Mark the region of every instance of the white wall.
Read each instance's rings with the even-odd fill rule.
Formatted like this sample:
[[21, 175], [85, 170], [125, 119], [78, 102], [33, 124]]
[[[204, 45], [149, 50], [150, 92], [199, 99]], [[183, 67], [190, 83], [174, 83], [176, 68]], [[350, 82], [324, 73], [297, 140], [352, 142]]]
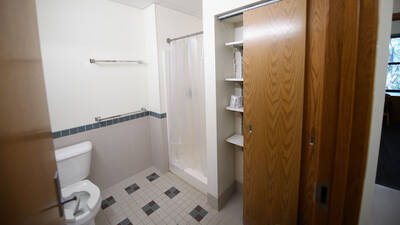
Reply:
[[[243, 149], [239, 149], [239, 147], [236, 147], [235, 156], [235, 180], [240, 183], [243, 184], [243, 167], [244, 163], [243, 160]], [[235, 41], [242, 41], [243, 39], [243, 24], [237, 24], [235, 27]], [[237, 133], [241, 133], [242, 121], [243, 116], [238, 114], [234, 114], [236, 115], [235, 121], [236, 119], [236, 131]], [[235, 93], [236, 95], [240, 95], [242, 94], [240, 88], [236, 88]]]
[[156, 15], [156, 6], [153, 4], [145, 9], [144, 8], [145, 26], [145, 31], [146, 39], [145, 45], [147, 50], [146, 55], [146, 60], [148, 64], [148, 73], [147, 77], [148, 81], [148, 110], [156, 112], [161, 113], [160, 99], [159, 78], [159, 73], [158, 66], [159, 62], [158, 53], [157, 38]]
[[[165, 88], [164, 75], [159, 72], [159, 55], [168, 47], [165, 42], [165, 38], [184, 35], [202, 29], [201, 19], [163, 7], [152, 5], [142, 10], [106, 0], [57, 0], [37, 0], [37, 6], [40, 38], [47, 94], [52, 130], [57, 131], [93, 123], [96, 116], [105, 117], [133, 111], [145, 107], [151, 111], [162, 113], [166, 111], [163, 105]], [[167, 126], [166, 119], [148, 117], [55, 139], [54, 143], [56, 148], [73, 144], [86, 140], [92, 141], [94, 146], [91, 179], [103, 189], [152, 165], [164, 172], [168, 170]], [[89, 58], [106, 59], [137, 59], [145, 61], [145, 65], [125, 64], [89, 64]]]
[[[157, 5], [153, 5], [144, 10], [147, 17], [151, 17], [146, 19], [147, 26], [150, 28], [151, 32], [147, 32], [148, 35], [147, 40], [149, 61], [154, 62], [149, 65], [149, 80], [148, 84], [149, 106], [150, 110], [160, 113], [164, 113], [167, 111], [166, 104], [166, 75], [164, 69], [164, 61], [163, 52], [169, 48], [169, 46], [166, 41], [167, 38], [183, 36], [190, 33], [199, 32], [202, 28], [202, 22], [199, 18]], [[150, 120], [151, 146], [152, 156], [155, 166], [163, 172], [168, 171], [168, 142], [167, 123], [166, 119], [159, 119], [151, 118]]]
[[159, 163], [158, 158], [155, 158], [151, 151], [152, 145], [150, 132], [151, 128], [150, 123], [153, 118], [149, 117], [143, 117], [139, 119], [132, 120], [103, 128], [90, 130], [91, 131], [76, 134], [60, 138], [54, 139], [54, 146], [56, 149], [89, 140], [93, 143], [93, 148], [91, 160], [91, 170], [88, 178], [102, 190], [106, 189], [111, 186], [127, 178], [152, 166], [159, 168], [163, 165]]
[[379, 0], [379, 13], [378, 36], [376, 56], [376, 61], [373, 100], [372, 116], [369, 141], [369, 146], [367, 163], [363, 191], [359, 225], [373, 225], [373, 202], [375, 186], [375, 182], [379, 152], [382, 123], [383, 112], [385, 96], [385, 86], [386, 80], [387, 64], [389, 52], [389, 44], [391, 29], [393, 0]]
[[202, 31], [202, 20], [197, 17], [193, 16], [167, 8], [162, 6], [156, 5], [156, 19], [157, 35], [157, 39], [159, 66], [158, 70], [159, 72], [160, 103], [160, 108], [161, 112], [166, 112], [166, 79], [163, 66], [163, 52], [169, 48], [169, 45], [166, 41], [167, 38], [171, 38], [178, 37], [197, 32]]
[[106, 59], [145, 59], [145, 53], [144, 19], [142, 11], [134, 8], [104, 0], [37, 0], [38, 19], [45, 80], [52, 130], [56, 131], [93, 123], [96, 116], [105, 117], [133, 111], [147, 105], [147, 67], [142, 65], [97, 65], [89, 63], [89, 58]]
[[[224, 174], [217, 173], [224, 168], [229, 170], [230, 165], [224, 165], [224, 159], [222, 155], [219, 159], [218, 157], [217, 144], [217, 130], [216, 107], [216, 71], [215, 34], [215, 16], [222, 13], [246, 6], [246, 5], [258, 2], [253, 0], [237, 0], [233, 1], [229, 0], [203, 0], [203, 20], [204, 42], [205, 77], [206, 109], [206, 116], [207, 160], [209, 192], [212, 195], [217, 198], [224, 191], [222, 187], [231, 185], [222, 181], [222, 178], [218, 183], [218, 178], [223, 176]], [[228, 179], [226, 182], [230, 182]]]
[[146, 44], [147, 52], [146, 57], [148, 64], [148, 106], [149, 110], [160, 113], [166, 113], [166, 82], [163, 67], [163, 53], [168, 47], [166, 40], [168, 38], [183, 36], [184, 35], [197, 32], [202, 30], [202, 21], [197, 17], [190, 15], [155, 4], [153, 4], [145, 9], [144, 10], [146, 37]]

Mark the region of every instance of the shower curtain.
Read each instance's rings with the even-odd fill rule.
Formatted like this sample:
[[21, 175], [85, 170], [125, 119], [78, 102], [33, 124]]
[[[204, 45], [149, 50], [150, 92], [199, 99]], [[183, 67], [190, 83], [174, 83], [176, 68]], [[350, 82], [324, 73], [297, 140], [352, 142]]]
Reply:
[[205, 144], [206, 140], [205, 135], [205, 99], [203, 57], [203, 46], [202, 35], [179, 40], [170, 43], [170, 47], [165, 56], [165, 63], [167, 86], [167, 101], [169, 141], [169, 151], [170, 163], [186, 172], [192, 173], [191, 175], [206, 182], [206, 153]]

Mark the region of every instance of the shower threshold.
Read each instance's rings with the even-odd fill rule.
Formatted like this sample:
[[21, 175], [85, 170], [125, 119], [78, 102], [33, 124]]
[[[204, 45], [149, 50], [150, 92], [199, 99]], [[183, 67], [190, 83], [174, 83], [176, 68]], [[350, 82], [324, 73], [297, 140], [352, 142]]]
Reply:
[[182, 168], [175, 164], [170, 164], [170, 171], [178, 176], [197, 189], [204, 194], [207, 194], [207, 177], [203, 176], [201, 173], [194, 170], [190, 168]]

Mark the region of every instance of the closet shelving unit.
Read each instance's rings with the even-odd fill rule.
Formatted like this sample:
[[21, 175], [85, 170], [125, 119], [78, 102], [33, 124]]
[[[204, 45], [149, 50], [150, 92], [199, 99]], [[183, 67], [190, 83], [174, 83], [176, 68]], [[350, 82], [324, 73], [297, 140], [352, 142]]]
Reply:
[[244, 108], [242, 107], [238, 108], [227, 106], [226, 109], [227, 110], [235, 112], [238, 112], [243, 113]]
[[226, 139], [227, 142], [233, 144], [237, 146], [242, 147], [244, 146], [243, 141], [243, 135], [239, 134], [236, 134]]
[[242, 77], [240, 78], [233, 77], [229, 78], [225, 78], [225, 81], [232, 82], [243, 82], [243, 78]]
[[[225, 109], [229, 111], [241, 113], [241, 133], [237, 133], [225, 139], [226, 142], [230, 143], [239, 147], [241, 147], [242, 151], [244, 146], [243, 135], [243, 130], [242, 126], [243, 120], [243, 116], [244, 108], [242, 107], [238, 108], [227, 106]], [[236, 51], [240, 52], [241, 58], [241, 62], [239, 62], [243, 65], [242, 61], [243, 57], [243, 40], [238, 41], [229, 42], [225, 43], [226, 48], [227, 47], [231, 47]], [[240, 90], [242, 97], [243, 95], [243, 71], [240, 71], [240, 77], [238, 77], [237, 78], [237, 74], [235, 70], [236, 76], [236, 77], [231, 77], [225, 78], [225, 81], [230, 82], [238, 83], [240, 84], [241, 92]], [[235, 54], [234, 56], [234, 60], [236, 63], [233, 64], [238, 64]], [[237, 69], [236, 65], [235, 66]]]

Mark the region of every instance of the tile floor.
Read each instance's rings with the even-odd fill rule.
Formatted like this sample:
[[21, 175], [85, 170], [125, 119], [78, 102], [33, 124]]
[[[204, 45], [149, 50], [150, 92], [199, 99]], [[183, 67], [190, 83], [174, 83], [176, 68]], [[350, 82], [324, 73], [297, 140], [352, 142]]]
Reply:
[[207, 202], [206, 196], [176, 176], [171, 173], [162, 174], [156, 169], [152, 167], [133, 176], [107, 189], [102, 191], [102, 207], [96, 218], [96, 225], [170, 225], [183, 225], [200, 224], [204, 225], [208, 224], [213, 225], [242, 225], [242, 198], [240, 194], [235, 194], [220, 213], [212, 208]]

